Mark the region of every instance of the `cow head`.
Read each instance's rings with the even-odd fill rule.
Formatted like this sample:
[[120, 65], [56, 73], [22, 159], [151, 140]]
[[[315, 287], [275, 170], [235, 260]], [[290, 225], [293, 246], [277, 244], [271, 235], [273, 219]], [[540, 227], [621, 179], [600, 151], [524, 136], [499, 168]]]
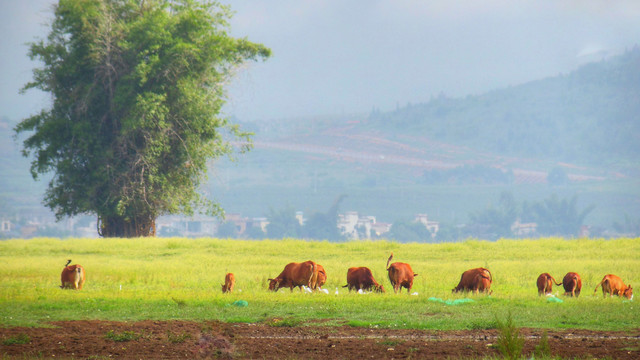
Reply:
[[280, 282], [280, 279], [268, 279], [269, 283], [269, 288], [267, 288], [271, 291], [276, 291], [280, 288], [278, 286]]
[[385, 289], [384, 289], [383, 285], [378, 284], [374, 286], [375, 289], [374, 290], [375, 292], [384, 293], [385, 293]]
[[628, 285], [627, 289], [624, 290], [624, 294], [623, 295], [627, 298], [631, 300], [632, 298], [633, 300], [633, 294], [631, 285]]

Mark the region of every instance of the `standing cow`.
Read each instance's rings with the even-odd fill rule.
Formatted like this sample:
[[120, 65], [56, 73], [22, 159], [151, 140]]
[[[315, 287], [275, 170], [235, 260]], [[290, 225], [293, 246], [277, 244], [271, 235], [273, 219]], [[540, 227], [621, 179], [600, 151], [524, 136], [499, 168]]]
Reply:
[[366, 267], [352, 267], [348, 269], [347, 276], [347, 285], [342, 287], [348, 287], [350, 292], [352, 289], [359, 290], [365, 290], [369, 291], [373, 288], [374, 291], [384, 293], [385, 291], [382, 285], [378, 283], [374, 278], [372, 273], [370, 269]]
[[562, 285], [563, 284], [557, 282], [549, 273], [541, 273], [537, 279], [537, 285], [539, 296], [543, 295], [543, 294], [547, 295], [552, 293], [552, 289], [554, 284], [558, 286]]
[[402, 286], [406, 288], [408, 293], [410, 293], [413, 283], [414, 277], [419, 275], [413, 272], [410, 265], [406, 263], [396, 262], [390, 265], [389, 264], [393, 257], [393, 253], [392, 252], [387, 262], [387, 268], [389, 279], [394, 289], [395, 294], [396, 293], [401, 290]]
[[80, 264], [69, 265], [72, 261], [70, 258], [62, 271], [61, 276], [61, 284], [60, 288], [65, 289], [73, 289], [77, 290], [82, 288], [86, 278], [86, 274], [84, 269]]
[[232, 273], [227, 273], [225, 277], [225, 282], [222, 286], [222, 291], [223, 293], [232, 292], [234, 287], [235, 287], [235, 275]]
[[568, 296], [577, 297], [579, 296], [581, 291], [582, 283], [580, 275], [574, 272], [568, 272], [563, 279], [563, 286], [565, 291], [564, 295]]
[[490, 288], [492, 283], [492, 274], [488, 269], [484, 268], [476, 268], [465, 271], [462, 275], [458, 285], [453, 289], [452, 288], [452, 293], [456, 293], [461, 291], [466, 292], [471, 291], [476, 294], [479, 292], [484, 292], [488, 294], [491, 294]]
[[302, 292], [302, 286], [306, 286], [312, 289], [315, 289], [317, 285], [318, 275], [318, 267], [316, 263], [310, 260], [309, 261], [298, 263], [294, 262], [287, 264], [282, 272], [275, 279], [267, 279], [270, 281], [269, 286], [269, 290], [273, 291], [277, 291], [281, 288], [285, 287], [289, 287], [292, 292], [295, 286], [298, 286]]
[[625, 285], [621, 278], [615, 275], [611, 274], [606, 274], [603, 278], [601, 282], [597, 285], [594, 291], [594, 296], [599, 286], [602, 286], [603, 297], [606, 297], [607, 292], [612, 298], [612, 295], [623, 296], [629, 299], [633, 299], [633, 294], [631, 285]]

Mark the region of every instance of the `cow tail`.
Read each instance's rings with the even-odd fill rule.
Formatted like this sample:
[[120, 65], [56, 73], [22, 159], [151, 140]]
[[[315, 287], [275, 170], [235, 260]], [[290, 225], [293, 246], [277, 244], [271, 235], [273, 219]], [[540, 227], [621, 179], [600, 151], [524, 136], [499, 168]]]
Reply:
[[549, 275], [550, 279], [554, 282], [556, 286], [558, 286], [562, 285], [562, 283], [558, 283], [551, 275]]
[[606, 277], [595, 287], [594, 292], [594, 296], [597, 292], [599, 286], [600, 287], [604, 282], [608, 280]]
[[393, 253], [391, 253], [390, 257], [388, 259], [386, 267], [386, 270], [389, 270], [389, 264], [393, 257]]
[[318, 277], [317, 271], [317, 267], [315, 262], [312, 262], [312, 270], [308, 283], [308, 287], [314, 290], [316, 289], [317, 281], [317, 275]]
[[66, 265], [63, 267], [67, 267], [72, 261], [71, 259], [68, 259]]
[[[485, 270], [481, 273], [480, 274], [481, 277], [487, 279], [492, 283], [492, 275], [490, 271], [488, 269], [484, 268], [482, 269]], [[484, 272], [485, 271], [490, 274], [489, 275], [488, 278]]]

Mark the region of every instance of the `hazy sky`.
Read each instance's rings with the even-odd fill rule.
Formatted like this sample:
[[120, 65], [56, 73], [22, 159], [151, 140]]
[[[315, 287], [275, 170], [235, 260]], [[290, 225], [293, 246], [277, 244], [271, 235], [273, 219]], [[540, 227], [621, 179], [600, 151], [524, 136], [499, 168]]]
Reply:
[[[226, 112], [245, 120], [253, 120], [321, 114], [368, 113], [374, 106], [383, 111], [407, 104], [427, 101], [433, 95], [464, 96], [568, 72], [586, 61], [601, 58], [603, 54], [615, 54], [640, 43], [640, 0], [419, 0], [289, 1], [224, 0], [237, 12], [231, 23], [233, 35], [265, 44], [273, 50], [273, 57], [262, 63], [251, 63], [240, 70], [230, 89], [230, 97]], [[28, 59], [26, 42], [46, 37], [53, 0], [0, 0], [0, 76], [0, 115], [20, 120], [47, 105], [47, 97], [32, 91], [23, 96], [18, 94], [19, 88], [31, 79], [31, 69], [36, 65]]]

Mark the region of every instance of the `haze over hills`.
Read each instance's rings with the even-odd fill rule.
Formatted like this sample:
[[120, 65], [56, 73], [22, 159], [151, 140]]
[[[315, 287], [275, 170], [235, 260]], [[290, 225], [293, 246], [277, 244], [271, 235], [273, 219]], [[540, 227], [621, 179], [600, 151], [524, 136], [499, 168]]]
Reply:
[[[628, 215], [640, 213], [640, 162], [640, 49], [636, 48], [618, 57], [586, 65], [571, 73], [464, 98], [435, 97], [427, 103], [406, 105], [390, 112], [372, 111], [368, 114], [326, 116], [313, 118], [244, 122], [237, 120], [243, 128], [254, 132], [254, 150], [238, 156], [235, 162], [221, 161], [210, 166], [210, 180], [202, 191], [219, 202], [228, 213], [240, 213], [246, 216], [264, 216], [274, 209], [290, 207], [308, 214], [327, 210], [340, 195], [348, 195], [341, 204], [341, 210], [353, 210], [389, 222], [410, 218], [419, 213], [427, 213], [431, 219], [456, 225], [468, 222], [468, 215], [494, 205], [504, 191], [510, 192], [519, 201], [540, 201], [554, 195], [566, 198], [578, 196], [578, 207], [596, 206], [584, 223], [606, 228]], [[3, 214], [42, 209], [40, 204], [46, 182], [33, 183], [28, 170], [30, 160], [20, 156], [20, 145], [11, 140], [16, 120], [3, 118], [0, 122], [0, 137], [4, 161], [0, 165], [1, 179], [0, 205]]]
[[[495, 203], [501, 191], [510, 191], [521, 201], [539, 201], [554, 194], [564, 197], [578, 196], [580, 206], [596, 205], [592, 215], [587, 218], [587, 223], [608, 226], [625, 215], [637, 213], [640, 164], [637, 159], [640, 153], [640, 50], [636, 48], [618, 57], [586, 65], [571, 73], [464, 98], [449, 98], [443, 95], [423, 104], [410, 104], [390, 112], [372, 111], [368, 114], [252, 122], [242, 126], [255, 132], [254, 149], [232, 164], [220, 164], [213, 168], [211, 191], [228, 211], [246, 213], [256, 216], [287, 204], [301, 210], [316, 211], [328, 208], [339, 194], [348, 194], [342, 205], [343, 210], [354, 210], [392, 220], [411, 217], [412, 213], [425, 212], [444, 221], [465, 222], [467, 214]], [[567, 182], [551, 183], [547, 181], [550, 173], [566, 176]]]

